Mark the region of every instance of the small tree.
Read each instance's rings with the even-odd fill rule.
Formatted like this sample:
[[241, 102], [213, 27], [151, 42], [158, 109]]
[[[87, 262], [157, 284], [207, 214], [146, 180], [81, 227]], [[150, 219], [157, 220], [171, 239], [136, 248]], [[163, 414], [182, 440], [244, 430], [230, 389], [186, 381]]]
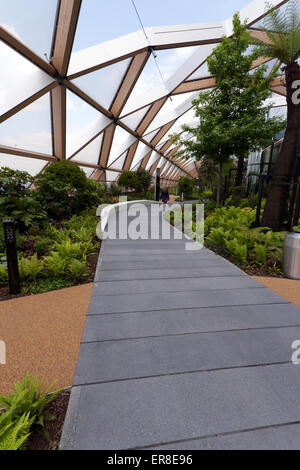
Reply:
[[150, 186], [152, 182], [152, 176], [147, 170], [140, 168], [139, 168], [136, 173], [137, 177], [138, 177], [139, 183], [136, 189], [140, 192], [146, 193], [150, 187]]
[[136, 172], [128, 171], [124, 171], [120, 176], [118, 182], [119, 186], [124, 188], [127, 189], [136, 189], [139, 185], [139, 180], [137, 175]]
[[192, 196], [194, 188], [194, 181], [190, 178], [186, 176], [181, 176], [178, 181], [178, 188], [180, 196], [183, 193], [186, 198], [187, 196], [187, 198]]
[[[218, 177], [217, 207], [220, 203], [222, 166], [232, 156], [237, 156], [241, 162], [253, 150], [268, 144], [274, 135], [278, 133], [285, 125], [285, 121], [277, 117], [266, 119], [272, 104], [266, 107], [265, 100], [271, 95], [270, 84], [277, 72], [276, 70], [266, 76], [266, 66], [262, 66], [252, 71], [253, 63], [259, 56], [257, 51], [249, 51], [249, 38], [245, 35], [246, 23], [242, 24], [239, 16], [235, 14], [233, 22], [234, 31], [233, 38], [223, 37], [222, 42], [207, 60], [209, 71], [216, 81], [216, 85], [211, 91], [200, 93], [199, 98], [193, 101], [196, 116], [201, 120], [199, 124], [195, 129], [184, 125], [183, 130], [195, 136], [194, 140], [177, 139], [184, 144], [187, 156], [193, 156], [199, 161], [204, 155], [213, 160], [219, 166]], [[239, 173], [236, 183], [240, 183], [241, 177]], [[239, 165], [240, 173], [243, 165]]]

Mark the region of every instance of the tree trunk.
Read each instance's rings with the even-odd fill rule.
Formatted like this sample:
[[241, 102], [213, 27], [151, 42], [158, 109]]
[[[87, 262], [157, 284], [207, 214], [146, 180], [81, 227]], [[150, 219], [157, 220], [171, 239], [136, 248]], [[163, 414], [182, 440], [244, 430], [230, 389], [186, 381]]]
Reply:
[[287, 216], [289, 195], [289, 187], [286, 183], [290, 182], [294, 172], [296, 160], [296, 150], [300, 121], [300, 105], [293, 101], [293, 95], [295, 91], [292, 87], [293, 82], [300, 79], [300, 67], [295, 61], [287, 66], [285, 71], [287, 88], [287, 106], [288, 110], [287, 121], [287, 128], [281, 150], [273, 172], [271, 181], [268, 190], [266, 204], [261, 224], [263, 226], [269, 227], [276, 231], [282, 230]]
[[244, 157], [240, 157], [238, 158], [238, 162], [237, 169], [235, 179], [235, 187], [238, 187], [242, 185], [243, 177], [244, 161]]
[[218, 175], [217, 190], [217, 198], [216, 207], [218, 208], [220, 207], [221, 199], [222, 181], [222, 162], [219, 163], [218, 171]]

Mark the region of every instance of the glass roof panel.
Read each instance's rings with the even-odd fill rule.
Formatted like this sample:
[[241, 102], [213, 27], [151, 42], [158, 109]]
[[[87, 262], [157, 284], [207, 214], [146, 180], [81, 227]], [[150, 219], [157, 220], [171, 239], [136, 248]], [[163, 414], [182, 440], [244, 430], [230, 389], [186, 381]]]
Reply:
[[132, 130], [136, 130], [151, 106], [149, 105], [121, 119], [124, 123], [125, 124], [131, 128]]
[[160, 155], [156, 152], [154, 151], [151, 156], [146, 167], [146, 170], [149, 170], [154, 163], [160, 158]]
[[103, 133], [102, 133], [88, 145], [83, 149], [73, 158], [72, 157], [72, 161], [78, 161], [93, 164], [98, 164], [102, 142], [103, 140]]
[[200, 79], [205, 78], [211, 76], [209, 71], [208, 68], [208, 64], [206, 61], [202, 66], [197, 69], [189, 78], [188, 76], [188, 81]]
[[73, 52], [85, 49], [127, 34], [131, 33], [140, 29], [140, 24], [131, 3], [123, 0], [114, 0], [110, 2], [106, 2], [97, 0], [83, 0], [77, 27], [73, 48]]
[[102, 131], [110, 122], [108, 118], [87, 103], [76, 95], [68, 90], [67, 91], [67, 110], [66, 137], [67, 157], [69, 157], [98, 133]]
[[142, 142], [139, 142], [138, 147], [137, 149], [131, 165], [130, 170], [136, 169], [136, 167], [143, 159], [149, 152], [151, 149], [146, 145]]
[[165, 81], [176, 72], [179, 67], [184, 64], [189, 57], [200, 47], [198, 46], [192, 46], [188, 47], [184, 47], [172, 49], [166, 49], [158, 51], [155, 51], [156, 60], [158, 65], [164, 81]]
[[128, 151], [127, 151], [117, 159], [110, 167], [115, 169], [122, 170], [127, 156], [128, 155]]
[[49, 163], [46, 161], [19, 156], [9, 155], [0, 153], [0, 168], [6, 167], [10, 168], [14, 170], [25, 171], [32, 175], [32, 176], [36, 176], [38, 173], [42, 171], [44, 167]]
[[160, 86], [164, 86], [163, 81], [154, 58], [152, 54], [148, 60], [148, 61], [143, 70], [129, 98], [123, 111], [123, 115], [124, 114], [133, 107], [138, 97], [151, 90], [155, 88]]
[[111, 183], [115, 182], [120, 175], [120, 173], [107, 170], [106, 173], [106, 179], [107, 183]]
[[50, 94], [48, 93], [5, 121], [0, 126], [0, 144], [8, 146], [52, 155], [51, 111], [50, 113]]
[[84, 170], [84, 172], [88, 178], [90, 178], [94, 172], [96, 170], [86, 167], [81, 167], [80, 165], [80, 168], [83, 172]]
[[54, 81], [45, 73], [41, 70], [1, 41], [0, 42], [0, 61], [1, 65], [0, 76], [0, 116], [12, 108], [48, 85]]
[[132, 59], [123, 60], [114, 64], [103, 68], [96, 71], [82, 76], [73, 80], [76, 85], [105, 108], [109, 109], [120, 86]]
[[41, 56], [47, 54], [47, 58], [50, 58], [51, 47], [57, 8], [58, 0], [0, 0], [0, 24], [12, 34], [34, 51]]
[[150, 143], [154, 138], [156, 136], [160, 129], [157, 129], [153, 131], [143, 136], [143, 137], [146, 141]]
[[116, 129], [108, 161], [108, 166], [110, 165], [120, 156], [127, 150], [136, 139], [137, 138], [133, 136], [127, 132], [122, 128], [119, 126], [117, 126]]

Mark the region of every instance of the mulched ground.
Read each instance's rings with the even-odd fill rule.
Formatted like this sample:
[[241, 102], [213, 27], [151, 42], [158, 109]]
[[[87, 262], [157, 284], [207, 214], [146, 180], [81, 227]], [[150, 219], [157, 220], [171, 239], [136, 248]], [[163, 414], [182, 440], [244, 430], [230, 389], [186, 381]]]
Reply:
[[36, 427], [33, 431], [27, 443], [26, 448], [28, 450], [52, 450], [50, 451], [58, 450], [61, 438], [64, 423], [68, 405], [70, 396], [70, 390], [66, 390], [61, 392], [51, 404], [49, 405], [48, 410], [51, 416], [53, 416], [53, 420], [50, 422], [48, 431], [49, 433], [49, 437], [47, 440], [43, 435], [40, 427]]

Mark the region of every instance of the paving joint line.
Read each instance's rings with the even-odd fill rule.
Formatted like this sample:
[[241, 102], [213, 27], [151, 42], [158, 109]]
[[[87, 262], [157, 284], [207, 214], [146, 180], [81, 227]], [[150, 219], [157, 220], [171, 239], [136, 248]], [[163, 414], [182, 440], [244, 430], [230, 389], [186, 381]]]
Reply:
[[88, 313], [87, 316], [88, 316], [111, 315], [137, 313], [156, 312], [162, 312], [172, 310], [172, 311], [189, 310], [196, 310], [210, 308], [221, 308], [236, 307], [238, 308], [243, 307], [260, 306], [262, 307], [266, 305], [294, 305], [287, 301], [285, 302], [271, 302], [263, 304], [252, 304], [230, 305], [214, 305], [198, 307], [185, 307], [168, 309], [150, 310], [152, 309], [148, 310], [139, 311], [135, 310], [126, 312], [115, 312], [95, 313], [97, 312], [92, 313]]
[[153, 335], [133, 337], [101, 340], [87, 341], [81, 341], [80, 345], [87, 344], [92, 344], [103, 343], [116, 342], [127, 341], [148, 339], [155, 338], [163, 338], [183, 336], [197, 335], [210, 334], [214, 334], [238, 332], [250, 331], [265, 330], [279, 329], [300, 327], [300, 323], [295, 325], [290, 325], [272, 326], [260, 327], [246, 328], [223, 330], [212, 330], [191, 332], [181, 333], [177, 333], [161, 335]]
[[76, 384], [73, 384], [73, 388], [78, 387], [91, 386], [104, 384], [111, 383], [116, 383], [128, 381], [141, 380], [149, 379], [153, 378], [172, 377], [170, 376], [189, 375], [203, 373], [210, 373], [231, 370], [243, 369], [263, 367], [267, 367], [279, 365], [283, 365], [292, 364], [291, 361], [281, 361], [283, 362], [266, 363], [245, 365], [239, 366], [234, 366], [218, 368], [205, 369], [167, 373], [163, 374], [158, 374], [143, 376], [130, 377], [118, 379], [107, 380]]

